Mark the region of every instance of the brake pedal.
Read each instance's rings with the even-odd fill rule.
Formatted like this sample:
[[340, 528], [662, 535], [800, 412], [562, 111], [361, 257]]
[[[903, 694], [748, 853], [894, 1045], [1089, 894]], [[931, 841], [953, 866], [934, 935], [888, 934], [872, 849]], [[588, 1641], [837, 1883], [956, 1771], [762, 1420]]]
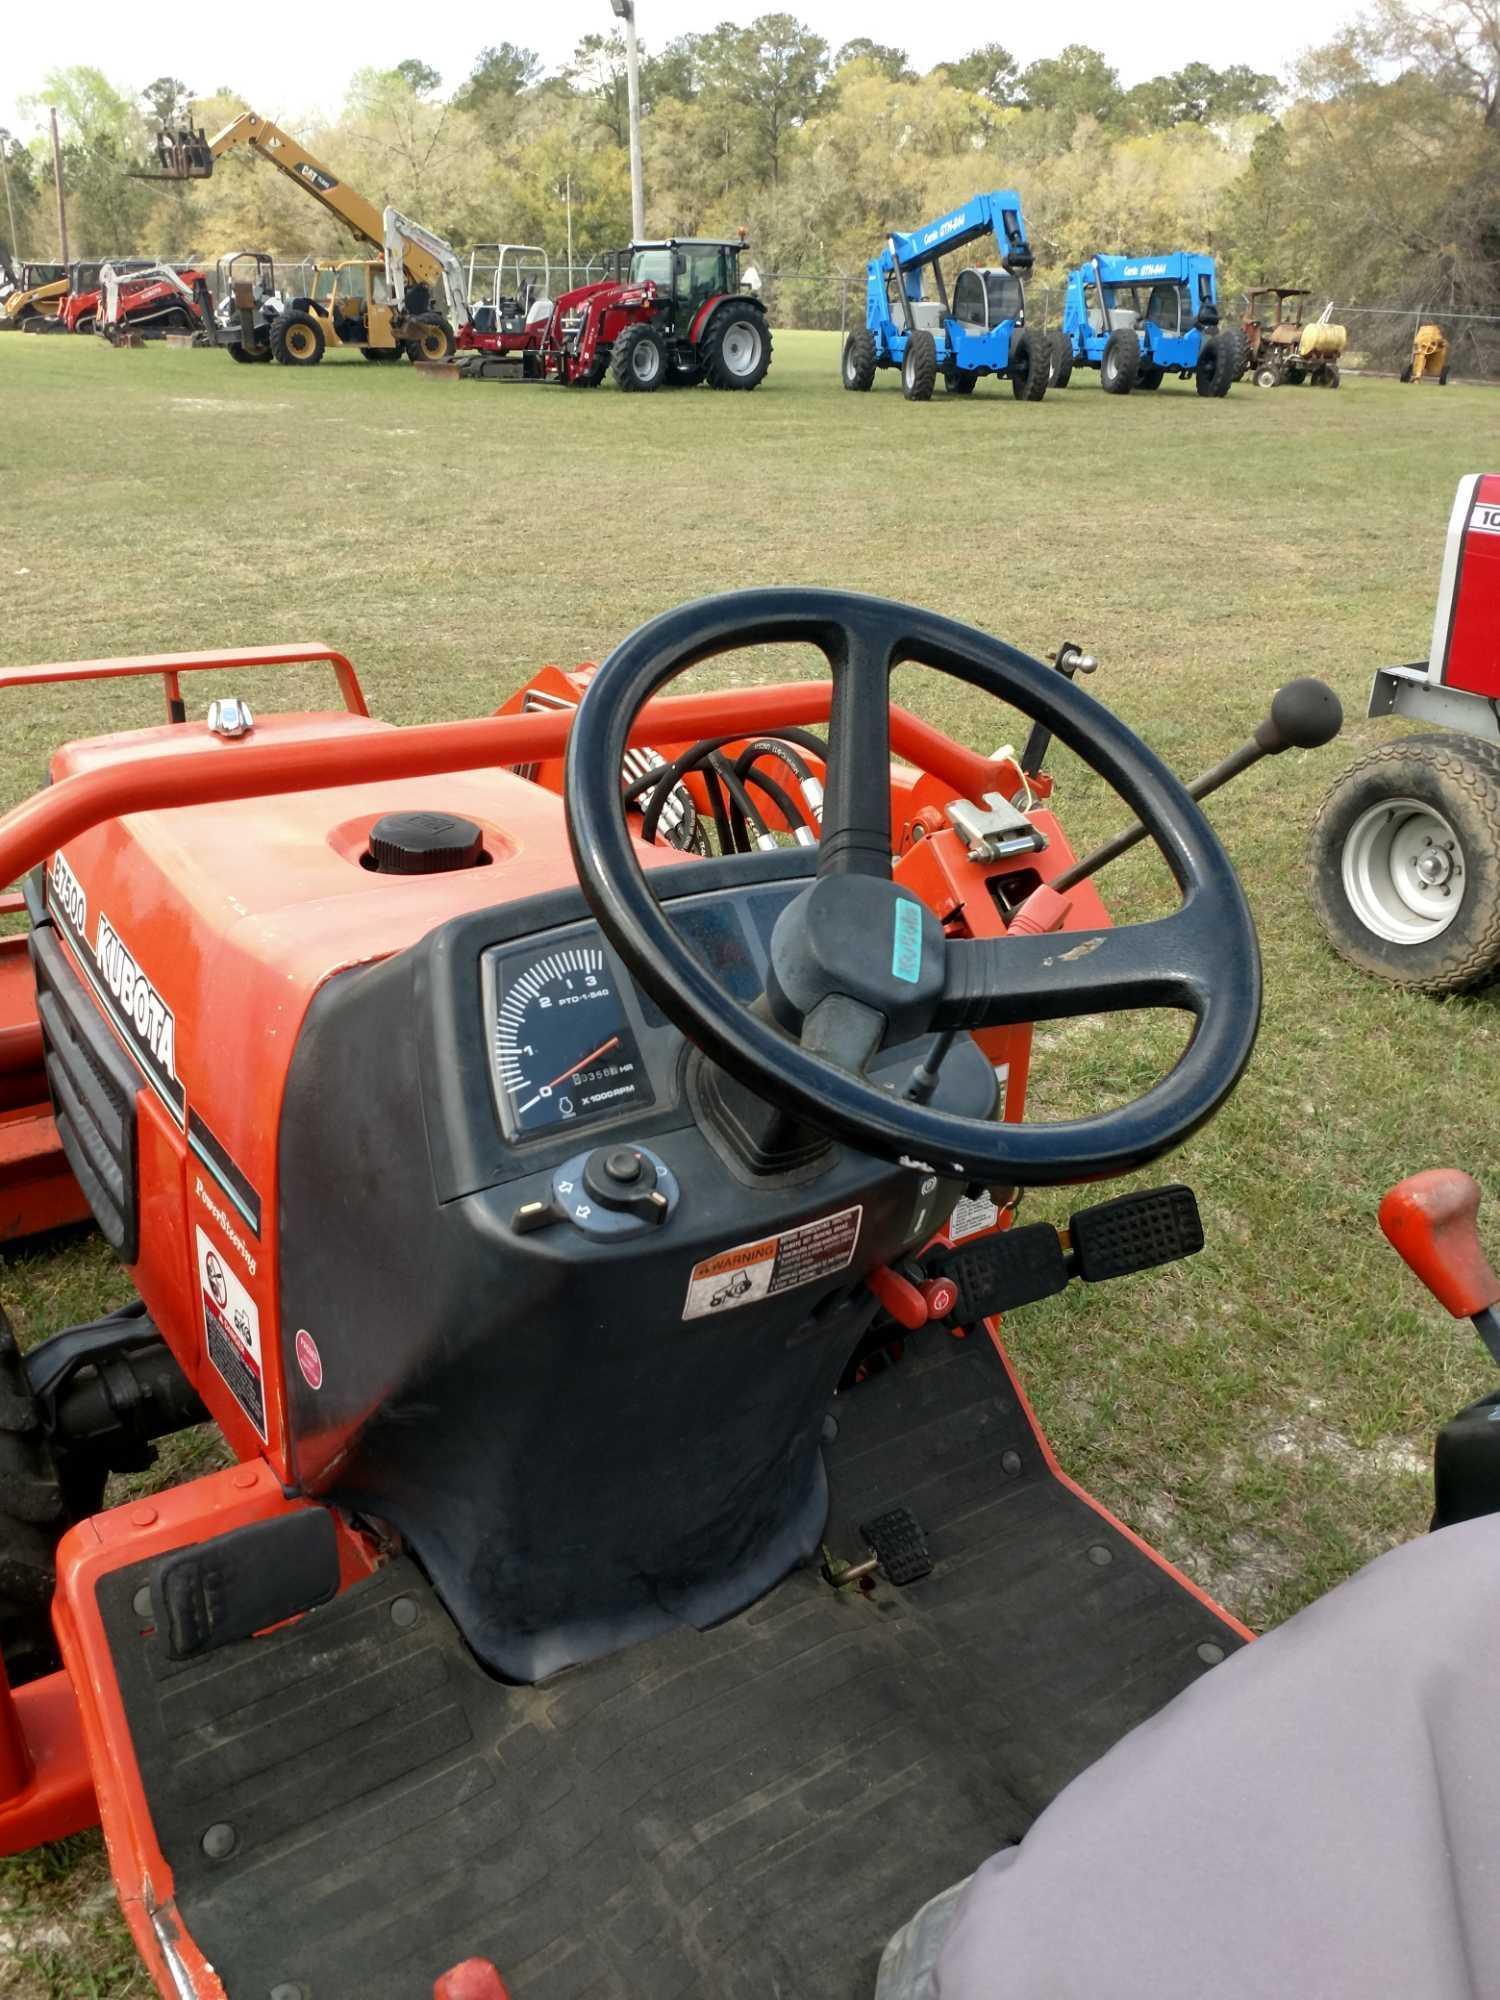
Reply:
[[1119, 1277], [1189, 1257], [1204, 1248], [1204, 1233], [1196, 1199], [1189, 1186], [1180, 1184], [1129, 1194], [1072, 1214], [1068, 1225], [1073, 1274], [1089, 1283]]
[[930, 1274], [948, 1278], [957, 1286], [958, 1300], [947, 1318], [961, 1326], [1055, 1295], [1065, 1289], [1069, 1279], [1068, 1261], [1056, 1229], [1050, 1223], [1036, 1223], [995, 1231], [927, 1261]]

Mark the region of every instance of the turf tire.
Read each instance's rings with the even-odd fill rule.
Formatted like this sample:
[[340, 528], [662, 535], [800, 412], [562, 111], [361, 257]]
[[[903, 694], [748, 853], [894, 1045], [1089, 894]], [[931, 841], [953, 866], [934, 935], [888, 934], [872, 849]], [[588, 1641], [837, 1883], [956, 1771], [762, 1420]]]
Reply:
[[1267, 365], [1259, 368], [1254, 372], [1253, 379], [1255, 386], [1269, 389], [1279, 386], [1281, 379], [1281, 375], [1275, 367]]
[[[1314, 820], [1308, 847], [1309, 890], [1315, 913], [1334, 950], [1357, 968], [1405, 989], [1431, 994], [1455, 993], [1479, 985], [1500, 970], [1500, 748], [1456, 732], [1412, 736], [1384, 746], [1353, 764], [1329, 789]], [[1369, 927], [1351, 902], [1344, 880], [1344, 849], [1359, 822], [1385, 799], [1411, 798], [1438, 811], [1457, 835], [1464, 871], [1463, 897], [1451, 922], [1437, 935], [1408, 944], [1388, 940]]]
[[716, 311], [700, 337], [698, 351], [704, 376], [712, 390], [749, 392], [758, 386], [768, 372], [772, 356], [772, 336], [765, 313], [757, 307], [725, 306]]
[[902, 390], [906, 400], [924, 402], [931, 399], [937, 376], [936, 346], [932, 333], [919, 329], [909, 336], [901, 370]]
[[1051, 387], [1056, 390], [1066, 388], [1071, 380], [1074, 364], [1072, 341], [1065, 333], [1058, 331], [1051, 334], [1052, 366], [1052, 376]]
[[867, 327], [858, 327], [850, 331], [844, 343], [841, 359], [841, 376], [844, 389], [863, 393], [871, 388], [877, 371], [877, 356], [873, 335]]
[[1134, 388], [1140, 367], [1140, 343], [1137, 335], [1131, 330], [1117, 330], [1111, 334], [1101, 358], [1100, 371], [1101, 386], [1107, 394], [1126, 395]]
[[269, 336], [270, 350], [277, 363], [284, 366], [314, 366], [321, 362], [326, 348], [326, 339], [322, 328], [313, 315], [293, 309], [279, 315], [272, 323]]
[[1051, 361], [1050, 342], [1042, 335], [1023, 330], [1016, 335], [1011, 344], [1009, 360], [1009, 375], [1014, 399], [1032, 402], [1041, 400], [1045, 395], [1051, 379]]
[[41, 1428], [17, 1344], [6, 1317], [0, 1311], [0, 1651], [9, 1680], [16, 1686], [55, 1670], [59, 1663], [49, 1613], [55, 1586], [55, 1548], [68, 1522], [51, 1453]]

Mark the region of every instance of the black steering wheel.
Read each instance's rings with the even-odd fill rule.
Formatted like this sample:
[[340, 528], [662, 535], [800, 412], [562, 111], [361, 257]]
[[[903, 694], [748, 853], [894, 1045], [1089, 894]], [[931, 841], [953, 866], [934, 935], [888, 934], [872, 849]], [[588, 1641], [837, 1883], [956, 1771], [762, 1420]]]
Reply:
[[[584, 696], [567, 743], [565, 800], [569, 834], [581, 888], [604, 932], [631, 973], [692, 1042], [761, 1098], [863, 1151], [973, 1181], [1047, 1185], [1131, 1172], [1178, 1145], [1218, 1109], [1247, 1064], [1259, 1022], [1261, 975], [1253, 921], [1228, 856], [1184, 786], [1132, 731], [1061, 673], [972, 628], [891, 600], [827, 590], [776, 587], [715, 595], [662, 614], [633, 632], [602, 664]], [[922, 663], [996, 696], [1050, 730], [1106, 780], [1157, 842], [1184, 896], [1170, 917], [1116, 929], [953, 941], [926, 907], [891, 878], [889, 673], [903, 662]], [[766, 1007], [735, 1002], [673, 927], [642, 872], [615, 783], [638, 709], [676, 675], [717, 654], [774, 643], [812, 643], [827, 659], [833, 680], [825, 809], [815, 880], [782, 912], [773, 935]], [[1193, 1037], [1172, 1070], [1136, 1101], [1093, 1117], [1050, 1123], [1001, 1123], [955, 1115], [898, 1094], [864, 1074], [877, 1050], [923, 1035], [1146, 1007], [1186, 1010], [1194, 1019]]]

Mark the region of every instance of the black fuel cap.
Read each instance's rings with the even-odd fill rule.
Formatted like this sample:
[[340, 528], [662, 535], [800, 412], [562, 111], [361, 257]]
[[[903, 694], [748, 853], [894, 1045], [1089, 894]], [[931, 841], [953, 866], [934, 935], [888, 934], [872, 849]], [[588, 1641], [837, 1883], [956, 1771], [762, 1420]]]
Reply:
[[422, 875], [477, 866], [485, 859], [481, 827], [466, 819], [439, 811], [410, 811], [385, 815], [370, 830], [367, 864], [376, 872], [392, 875]]

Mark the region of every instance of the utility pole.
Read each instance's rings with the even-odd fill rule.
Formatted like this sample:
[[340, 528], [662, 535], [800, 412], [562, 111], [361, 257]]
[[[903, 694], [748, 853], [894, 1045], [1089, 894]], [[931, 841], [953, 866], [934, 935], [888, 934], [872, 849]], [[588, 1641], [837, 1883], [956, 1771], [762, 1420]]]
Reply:
[[7, 135], [0, 132], [0, 178], [3, 178], [9, 229], [9, 242], [11, 262], [18, 274], [21, 261], [21, 250], [17, 237], [7, 161]]
[[567, 253], [568, 272], [566, 289], [573, 289], [573, 235], [571, 193], [571, 176], [569, 172], [565, 177]]
[[62, 172], [62, 158], [56, 108], [52, 108], [50, 114], [51, 140], [57, 208], [59, 247], [59, 260], [65, 267], [70, 262], [69, 255]]
[[640, 127], [639, 58], [633, 0], [611, 0], [612, 11], [625, 23], [632, 211], [632, 241], [642, 241], [645, 232], [644, 201]]

